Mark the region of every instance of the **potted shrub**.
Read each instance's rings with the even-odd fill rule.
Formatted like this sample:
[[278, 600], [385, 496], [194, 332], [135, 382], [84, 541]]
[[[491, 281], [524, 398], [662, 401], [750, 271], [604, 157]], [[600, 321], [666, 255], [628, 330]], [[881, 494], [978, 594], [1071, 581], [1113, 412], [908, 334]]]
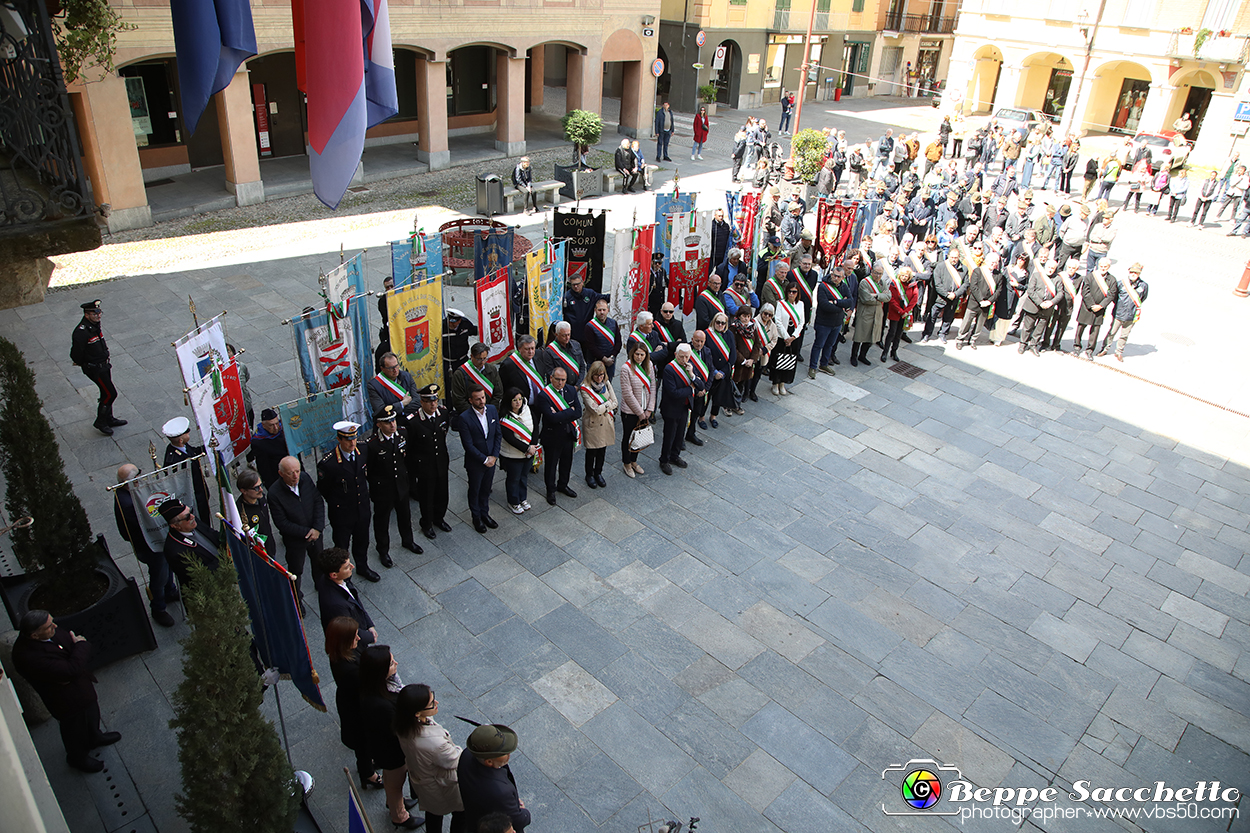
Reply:
[[17, 346], [0, 337], [0, 466], [6, 486], [5, 505], [11, 518], [33, 517], [31, 526], [14, 530], [9, 540], [25, 575], [5, 579], [0, 587], [13, 624], [29, 609], [47, 609], [63, 626], [89, 638], [94, 647], [91, 660], [93, 669], [128, 655], [157, 647], [136, 581], [125, 578], [113, 563], [102, 535], [93, 540], [89, 520], [65, 472], [57, 441], [35, 388], [35, 377]]
[[794, 168], [794, 179], [804, 187], [814, 181], [822, 166], [826, 151], [827, 142], [823, 132], [809, 128], [800, 131], [791, 139], [791, 149]]
[[709, 83], [698, 88], [698, 94], [701, 101], [707, 108], [708, 116], [716, 115], [717, 103], [718, 87], [714, 84]]
[[85, 68], [92, 63], [106, 71], [111, 72], [116, 48], [116, 34], [121, 31], [132, 30], [137, 26], [123, 21], [107, 0], [47, 0], [48, 11], [54, 22], [55, 38], [65, 80], [68, 85], [80, 79]]
[[574, 146], [574, 164], [570, 166], [555, 165], [555, 179], [565, 184], [559, 193], [570, 199], [600, 195], [602, 191], [601, 177], [583, 160], [590, 148], [600, 141], [603, 130], [603, 122], [599, 114], [584, 110], [571, 110], [561, 120], [565, 140]]
[[177, 731], [178, 756], [182, 771], [182, 790], [174, 799], [178, 811], [195, 833], [231, 830], [258, 833], [290, 833], [302, 794], [273, 724], [260, 713], [264, 689], [248, 650], [251, 638], [245, 604], [239, 592], [234, 564], [223, 548], [219, 569], [211, 572], [202, 563], [190, 566], [191, 585], [184, 589], [188, 618], [194, 628], [181, 642], [184, 648], [183, 677], [172, 698], [176, 717], [168, 725]]

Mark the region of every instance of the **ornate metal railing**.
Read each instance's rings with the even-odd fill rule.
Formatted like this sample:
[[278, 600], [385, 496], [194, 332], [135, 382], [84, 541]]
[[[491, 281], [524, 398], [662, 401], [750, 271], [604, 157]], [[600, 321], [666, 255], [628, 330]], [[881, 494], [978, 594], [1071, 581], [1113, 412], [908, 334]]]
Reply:
[[955, 24], [955, 17], [937, 17], [929, 15], [913, 14], [904, 14], [900, 11], [892, 10], [887, 13], [884, 27], [885, 31], [930, 34], [948, 34], [953, 33]]
[[88, 182], [83, 174], [73, 112], [68, 97], [44, 0], [0, 0], [0, 231], [94, 215]]

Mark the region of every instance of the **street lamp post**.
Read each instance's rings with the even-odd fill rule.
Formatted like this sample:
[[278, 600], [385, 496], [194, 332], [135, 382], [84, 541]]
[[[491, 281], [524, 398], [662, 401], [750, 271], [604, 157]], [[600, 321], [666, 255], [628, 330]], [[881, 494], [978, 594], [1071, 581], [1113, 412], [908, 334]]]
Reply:
[[794, 114], [794, 123], [791, 130], [791, 149], [790, 156], [787, 167], [791, 173], [794, 169], [794, 159], [793, 138], [798, 135], [803, 102], [806, 94], [812, 37], [817, 0], [811, 0], [811, 9], [805, 38], [803, 60], [800, 69], [799, 91]]
[[[1076, 91], [1071, 106], [1064, 106], [1064, 113], [1060, 126], [1060, 135], [1065, 136], [1073, 130], [1074, 115], [1081, 103], [1081, 95], [1087, 72], [1091, 62], [1095, 39], [1106, 5], [1106, 0], [1100, 0], [1097, 15], [1091, 28], [1088, 22], [1088, 14], [1082, 10], [1078, 19], [1078, 26], [1086, 45], [1083, 65], [1077, 83]], [[1081, 122], [1077, 122], [1076, 129], [1079, 133]]]

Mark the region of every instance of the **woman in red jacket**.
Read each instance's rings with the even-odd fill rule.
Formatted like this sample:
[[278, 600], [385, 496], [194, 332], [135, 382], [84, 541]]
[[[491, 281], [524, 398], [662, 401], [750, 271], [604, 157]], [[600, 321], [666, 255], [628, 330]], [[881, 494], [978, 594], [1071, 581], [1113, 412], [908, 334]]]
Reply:
[[692, 160], [697, 159], [702, 160], [701, 150], [708, 137], [709, 131], [709, 121], [705, 106], [701, 105], [694, 119], [693, 134]]
[[907, 321], [918, 300], [918, 288], [914, 279], [914, 273], [910, 267], [902, 266], [897, 271], [894, 279], [887, 282], [891, 298], [886, 307], [886, 315], [889, 328], [883, 343], [882, 362], [887, 361], [887, 356], [894, 361], [899, 361], [897, 349]]

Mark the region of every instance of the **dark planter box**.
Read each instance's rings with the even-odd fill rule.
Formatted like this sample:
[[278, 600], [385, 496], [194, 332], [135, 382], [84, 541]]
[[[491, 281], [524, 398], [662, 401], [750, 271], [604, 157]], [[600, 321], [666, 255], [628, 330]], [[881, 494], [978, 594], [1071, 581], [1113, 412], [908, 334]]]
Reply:
[[602, 176], [599, 171], [580, 169], [576, 166], [565, 166], [555, 163], [554, 168], [555, 175], [554, 179], [564, 184], [559, 193], [571, 201], [579, 199], [578, 191], [581, 191], [580, 198], [602, 195]]
[[[136, 581], [123, 575], [113, 561], [103, 535], [96, 538], [98, 550], [97, 572], [108, 580], [108, 588], [102, 598], [89, 608], [76, 613], [55, 617], [58, 625], [88, 639], [92, 648], [89, 665], [93, 670], [135, 654], [156, 649], [157, 645], [146, 610], [146, 603]], [[29, 599], [40, 583], [40, 573], [34, 573], [0, 579], [0, 592], [13, 627], [17, 628], [20, 617], [29, 610]]]

